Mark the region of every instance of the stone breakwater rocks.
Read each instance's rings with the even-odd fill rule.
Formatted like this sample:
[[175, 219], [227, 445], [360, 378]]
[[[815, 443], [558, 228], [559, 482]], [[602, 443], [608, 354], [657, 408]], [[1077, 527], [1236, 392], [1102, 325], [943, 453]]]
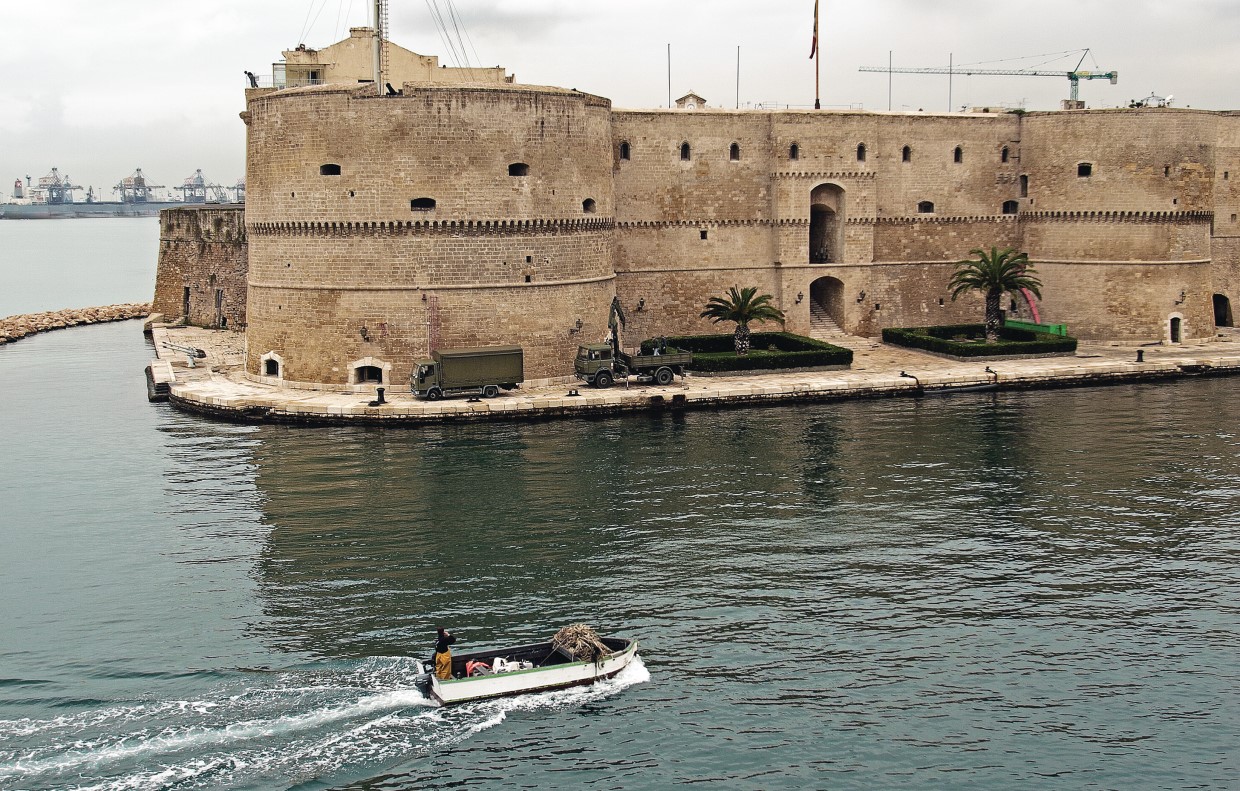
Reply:
[[36, 333], [76, 326], [125, 320], [145, 317], [150, 313], [151, 303], [126, 303], [106, 306], [62, 310], [10, 316], [0, 320], [0, 344], [11, 342]]

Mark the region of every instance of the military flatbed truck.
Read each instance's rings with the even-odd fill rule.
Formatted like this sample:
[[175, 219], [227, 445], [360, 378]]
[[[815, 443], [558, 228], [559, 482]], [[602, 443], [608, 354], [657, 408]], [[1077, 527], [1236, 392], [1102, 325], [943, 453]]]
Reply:
[[432, 359], [417, 361], [410, 376], [410, 389], [416, 396], [433, 401], [452, 394], [470, 394], [493, 398], [499, 395], [500, 390], [511, 390], [523, 382], [523, 351], [521, 346], [497, 346], [438, 351], [432, 351]]
[[651, 354], [630, 355], [622, 351], [613, 352], [612, 345], [605, 343], [580, 345], [575, 362], [575, 376], [587, 383], [600, 388], [610, 387], [616, 380], [626, 380], [630, 376], [636, 376], [641, 383], [655, 382], [660, 385], [671, 384], [675, 376], [684, 374], [685, 367], [692, 363], [692, 352], [683, 352], [675, 349], [659, 350]]

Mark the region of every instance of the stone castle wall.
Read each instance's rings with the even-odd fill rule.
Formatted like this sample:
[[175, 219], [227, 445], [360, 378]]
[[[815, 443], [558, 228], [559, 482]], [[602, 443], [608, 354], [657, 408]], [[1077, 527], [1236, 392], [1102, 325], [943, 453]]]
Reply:
[[609, 302], [617, 295], [629, 315], [626, 346], [652, 335], [715, 331], [698, 314], [706, 300], [734, 285], [773, 293], [793, 332], [809, 333], [812, 312], [823, 312], [849, 333], [875, 335], [885, 327], [977, 321], [983, 312], [979, 295], [951, 299], [947, 287], [957, 261], [979, 246], [1027, 250], [1044, 283], [1041, 316], [1085, 339], [1170, 339], [1173, 318], [1184, 340], [1213, 335], [1215, 294], [1240, 301], [1240, 115], [1169, 109], [951, 115], [788, 111], [613, 111], [605, 99], [556, 88], [404, 84], [401, 96], [376, 97], [354, 87], [328, 86], [251, 94], [248, 106], [248, 308], [248, 373], [272, 383], [357, 387], [358, 366], [382, 367], [386, 384], [404, 384], [415, 361], [433, 349], [518, 342], [525, 347], [528, 379], [568, 375], [577, 343], [604, 338]]
[[163, 314], [167, 321], [180, 321], [197, 326], [245, 329], [248, 264], [248, 249], [245, 211], [242, 205], [201, 205], [193, 207], [165, 209], [160, 212], [160, 247], [152, 312]]

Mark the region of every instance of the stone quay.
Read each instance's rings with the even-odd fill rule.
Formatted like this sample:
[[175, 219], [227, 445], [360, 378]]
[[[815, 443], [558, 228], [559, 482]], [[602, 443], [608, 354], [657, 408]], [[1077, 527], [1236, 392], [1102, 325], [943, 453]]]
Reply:
[[[256, 382], [246, 377], [244, 335], [234, 332], [154, 323], [149, 326], [159, 358], [148, 367], [148, 385], [153, 400], [167, 399], [183, 410], [232, 421], [307, 424], [371, 424], [413, 426], [463, 422], [535, 420], [800, 403], [858, 398], [931, 396], [959, 392], [1069, 387], [1162, 380], [1194, 376], [1240, 374], [1240, 331], [1223, 331], [1213, 340], [1178, 344], [1083, 343], [1074, 356], [993, 361], [956, 360], [854, 337], [854, 363], [848, 370], [755, 373], [733, 376], [687, 376], [668, 386], [631, 384], [599, 390], [569, 378], [529, 382], [495, 399], [452, 398], [431, 402], [414, 398], [406, 383], [384, 387], [384, 403], [379, 405], [375, 386], [364, 391], [297, 388]], [[200, 349], [206, 356], [191, 358], [184, 349]]]

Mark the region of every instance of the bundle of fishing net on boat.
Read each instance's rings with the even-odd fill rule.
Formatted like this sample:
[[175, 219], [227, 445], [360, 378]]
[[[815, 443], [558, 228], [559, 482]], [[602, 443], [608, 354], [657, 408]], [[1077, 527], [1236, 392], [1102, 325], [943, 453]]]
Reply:
[[552, 647], [561, 649], [578, 661], [598, 661], [612, 653], [606, 646], [594, 630], [586, 624], [574, 624], [560, 629], [552, 639]]

